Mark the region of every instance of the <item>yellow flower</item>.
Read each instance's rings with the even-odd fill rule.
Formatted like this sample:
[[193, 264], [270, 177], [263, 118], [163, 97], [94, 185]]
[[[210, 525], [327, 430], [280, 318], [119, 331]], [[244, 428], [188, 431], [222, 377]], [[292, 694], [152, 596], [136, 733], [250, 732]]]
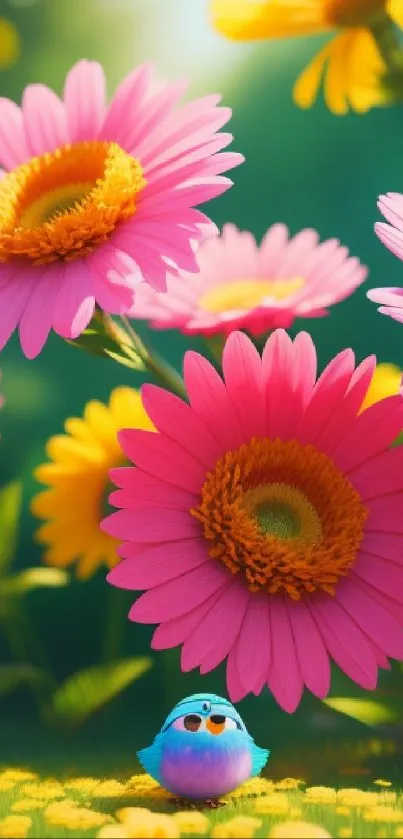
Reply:
[[36, 799], [40, 798], [44, 800], [49, 800], [58, 798], [62, 798], [66, 795], [61, 784], [57, 782], [43, 782], [41, 783], [31, 783], [24, 785], [23, 790], [25, 796]]
[[0, 835], [1, 839], [25, 839], [32, 823], [32, 819], [27, 816], [22, 816], [10, 815], [0, 821]]
[[116, 780], [113, 779], [109, 780], [101, 781], [92, 789], [92, 797], [98, 798], [103, 797], [101, 798], [123, 797], [126, 793], [126, 787], [127, 786]]
[[[388, 788], [392, 786], [392, 782], [387, 780], [381, 779], [375, 779], [373, 783], [379, 787]], [[401, 371], [399, 371], [401, 377]]]
[[12, 781], [17, 783], [30, 780], [34, 780], [38, 778], [37, 773], [29, 771], [18, 769], [7, 769], [0, 773], [0, 781]]
[[209, 820], [205, 814], [194, 810], [182, 811], [173, 814], [173, 817], [179, 829], [180, 833], [193, 834], [206, 834], [209, 827]]
[[41, 465], [35, 472], [38, 481], [49, 485], [49, 489], [37, 495], [32, 502], [32, 512], [38, 517], [47, 521], [36, 532], [37, 540], [46, 546], [44, 561], [51, 565], [64, 567], [78, 560], [77, 575], [81, 579], [90, 577], [103, 562], [112, 567], [117, 561], [116, 549], [119, 541], [100, 531], [100, 523], [107, 511], [108, 497], [111, 490], [108, 474], [111, 468], [121, 466], [124, 461], [116, 434], [121, 428], [132, 427], [152, 430], [153, 426], [146, 414], [138, 392], [128, 387], [120, 387], [113, 390], [107, 406], [97, 401], [91, 401], [86, 406], [83, 418], [69, 418], [65, 424], [66, 434], [53, 437], [48, 441], [47, 452], [52, 462]]
[[72, 778], [64, 783], [64, 788], [70, 790], [76, 791], [85, 795], [91, 795], [94, 790], [100, 783], [99, 779], [90, 777], [78, 777], [76, 778]]
[[260, 814], [269, 814], [278, 815], [287, 813], [289, 811], [290, 805], [289, 799], [285, 793], [275, 792], [257, 799], [254, 804], [254, 809]]
[[14, 812], [29, 812], [42, 809], [47, 806], [47, 801], [41, 799], [27, 798], [15, 801], [12, 805], [10, 809]]
[[333, 788], [329, 787], [321, 786], [306, 787], [304, 799], [305, 803], [321, 804], [336, 803], [336, 792]]
[[19, 57], [21, 45], [20, 41], [20, 37], [13, 23], [7, 19], [0, 17], [0, 69], [5, 69], [13, 65]]
[[234, 40], [245, 41], [337, 32], [336, 36], [323, 47], [299, 78], [294, 89], [294, 100], [302, 107], [310, 107], [315, 100], [321, 80], [324, 75], [324, 96], [328, 109], [337, 114], [345, 114], [350, 106], [354, 111], [365, 112], [374, 106], [383, 104], [387, 99], [379, 80], [386, 68], [370, 29], [372, 21], [386, 9], [398, 26], [403, 24], [402, 0], [210, 0], [211, 21], [217, 31]]
[[335, 812], [339, 815], [344, 816], [350, 816], [351, 812], [351, 811], [349, 807], [344, 805], [340, 805], [335, 808]]
[[[401, 385], [403, 373], [398, 366], [390, 363], [379, 363], [376, 367], [370, 386], [361, 407], [361, 411], [373, 404], [387, 397], [398, 393]], [[390, 786], [390, 782], [383, 782], [382, 780], [373, 782], [381, 786]]]
[[273, 791], [275, 787], [274, 783], [263, 778], [257, 777], [247, 781], [235, 790], [226, 796], [224, 800], [228, 800], [241, 798], [251, 796], [265, 795]]
[[107, 814], [94, 811], [92, 809], [78, 806], [74, 801], [64, 801], [51, 804], [47, 807], [44, 813], [45, 819], [49, 825], [56, 826], [65, 827], [76, 831], [93, 829], [101, 826], [112, 819]]
[[251, 817], [243, 816], [239, 816], [225, 822], [215, 825], [211, 832], [211, 839], [252, 839], [255, 835], [256, 831], [262, 826], [262, 820]]
[[273, 826], [269, 834], [270, 839], [330, 839], [330, 835], [326, 829], [322, 826], [302, 821], [298, 822], [285, 822]]
[[343, 827], [339, 829], [338, 833], [338, 837], [341, 839], [350, 839], [353, 835], [352, 828], [350, 827]]
[[338, 804], [343, 804], [349, 806], [363, 807], [366, 806], [376, 806], [379, 802], [379, 795], [375, 792], [369, 792], [362, 790], [353, 788], [339, 789], [337, 795], [337, 800]]
[[397, 828], [394, 835], [395, 835], [396, 839], [403, 839], [403, 827], [401, 828]]
[[0, 778], [0, 791], [8, 791], [12, 789], [16, 786], [16, 781], [5, 779]]
[[276, 790], [295, 790], [300, 788], [305, 782], [300, 779], [289, 778], [285, 778], [277, 782], [275, 782], [274, 786]]
[[[144, 808], [123, 808], [117, 812], [117, 816], [121, 822], [124, 834], [112, 834], [123, 836], [129, 839], [177, 839], [180, 835], [179, 827], [172, 816], [158, 813], [154, 813]], [[105, 838], [105, 831], [103, 835]]]
[[363, 819], [368, 822], [403, 822], [403, 811], [387, 806], [378, 805], [363, 812]]

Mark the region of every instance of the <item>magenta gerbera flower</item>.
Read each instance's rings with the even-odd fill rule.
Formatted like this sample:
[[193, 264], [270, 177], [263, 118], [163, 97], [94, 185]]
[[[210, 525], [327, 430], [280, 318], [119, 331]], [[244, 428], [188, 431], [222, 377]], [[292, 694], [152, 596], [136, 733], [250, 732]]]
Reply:
[[[379, 198], [378, 207], [389, 223], [379, 222], [375, 224], [375, 231], [382, 243], [395, 255], [403, 261], [403, 195], [398, 193], [388, 193]], [[387, 315], [398, 321], [403, 322], [403, 288], [397, 287], [382, 287], [372, 289], [367, 292], [367, 296], [371, 301], [381, 304], [377, 311], [383, 314]]]
[[226, 659], [228, 691], [235, 702], [251, 691], [258, 695], [266, 683], [282, 707], [291, 713], [298, 706], [305, 685], [315, 696], [326, 697], [330, 684], [330, 660], [334, 660], [349, 677], [367, 690], [376, 687], [378, 667], [388, 667], [388, 657], [403, 659], [403, 449], [388, 449], [403, 425], [403, 399], [400, 394], [386, 398], [358, 414], [372, 377], [376, 361], [372, 356], [356, 367], [353, 351], [347, 348], [332, 360], [317, 380], [315, 347], [309, 335], [301, 332], [294, 341], [279, 329], [267, 341], [262, 358], [244, 333], [233, 333], [226, 342], [223, 357], [224, 381], [204, 357], [190, 351], [185, 357], [185, 380], [190, 404], [153, 385], [143, 387], [143, 403], [158, 433], [132, 429], [122, 431], [119, 438], [125, 455], [137, 466], [113, 470], [112, 477], [121, 489], [111, 495], [111, 502], [122, 508], [104, 522], [105, 531], [125, 541], [119, 550], [122, 560], [107, 577], [114, 586], [145, 591], [130, 611], [131, 620], [159, 625], [152, 639], [155, 650], [182, 645], [182, 668], [207, 673]]
[[109, 106], [105, 102], [105, 78], [100, 64], [82, 60], [69, 71], [62, 99], [44, 85], [30, 85], [25, 90], [21, 108], [8, 99], [0, 99], [0, 161], [6, 171], [0, 172], [0, 348], [4, 346], [18, 323], [22, 348], [27, 357], [35, 357], [41, 350], [52, 327], [62, 338], [75, 339], [87, 326], [97, 305], [110, 314], [124, 314], [133, 306], [135, 287], [143, 281], [160, 290], [165, 290], [167, 270], [175, 275], [180, 270], [198, 271], [193, 248], [210, 222], [195, 206], [224, 192], [232, 183], [220, 174], [241, 162], [242, 156], [221, 150], [233, 139], [229, 133], [217, 133], [230, 117], [230, 109], [216, 107], [221, 97], [211, 95], [176, 108], [184, 84], [155, 85], [150, 64], [139, 67], [122, 82]]
[[154, 328], [179, 328], [183, 333], [228, 334], [236, 328], [245, 328], [255, 336], [277, 327], [289, 327], [297, 317], [316, 317], [326, 315], [328, 306], [344, 299], [367, 278], [367, 269], [355, 258], [349, 257], [348, 250], [335, 239], [325, 241], [319, 244], [319, 237], [316, 231], [306, 228], [290, 239], [287, 227], [280, 223], [269, 228], [259, 248], [252, 233], [238, 230], [234, 225], [226, 224], [220, 237], [212, 236], [201, 245], [197, 254], [199, 274], [192, 277], [186, 272], [168, 278], [168, 294], [163, 295], [149, 287], [139, 288], [132, 314], [136, 318], [149, 320]]

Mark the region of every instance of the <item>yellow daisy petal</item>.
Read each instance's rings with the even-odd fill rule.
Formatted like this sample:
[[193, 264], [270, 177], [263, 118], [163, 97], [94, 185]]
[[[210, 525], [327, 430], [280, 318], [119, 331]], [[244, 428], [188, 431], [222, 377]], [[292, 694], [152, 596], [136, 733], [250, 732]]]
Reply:
[[328, 27], [326, 23], [322, 4], [316, 0], [210, 0], [210, 15], [212, 26], [221, 34], [231, 39], [245, 41], [284, 37], [295, 35], [310, 34], [326, 31]]
[[371, 405], [389, 396], [397, 394], [400, 390], [403, 373], [399, 367], [393, 364], [385, 363], [381, 363], [376, 366], [371, 383], [361, 407], [361, 411], [367, 408]]
[[312, 106], [316, 98], [325, 66], [326, 62], [331, 54], [332, 46], [332, 41], [319, 52], [298, 78], [294, 86], [293, 95], [294, 102], [300, 107], [305, 109]]
[[388, 0], [387, 7], [387, 11], [390, 16], [398, 27], [403, 28], [403, 0]]
[[355, 38], [354, 29], [352, 32], [348, 31], [340, 35], [331, 42], [331, 46], [328, 64], [324, 82], [324, 99], [329, 110], [333, 113], [339, 115], [345, 115], [348, 111], [348, 103], [346, 97], [347, 82], [346, 75], [348, 71], [348, 60], [352, 44]]

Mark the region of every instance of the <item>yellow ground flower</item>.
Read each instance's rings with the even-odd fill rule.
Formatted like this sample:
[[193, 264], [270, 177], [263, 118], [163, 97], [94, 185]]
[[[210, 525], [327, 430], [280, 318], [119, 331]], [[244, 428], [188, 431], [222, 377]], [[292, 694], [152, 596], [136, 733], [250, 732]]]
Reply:
[[48, 802], [42, 799], [27, 798], [23, 798], [23, 799], [15, 801], [10, 808], [14, 812], [29, 812], [42, 809], [46, 807]]
[[43, 464], [34, 472], [38, 480], [50, 487], [32, 500], [32, 512], [38, 517], [47, 521], [36, 532], [37, 541], [46, 546], [44, 561], [52, 566], [65, 567], [77, 561], [77, 576], [82, 579], [90, 577], [103, 562], [111, 568], [117, 561], [116, 549], [119, 541], [100, 530], [100, 522], [105, 517], [110, 491], [109, 470], [123, 464], [123, 457], [117, 438], [118, 429], [130, 427], [152, 430], [153, 426], [146, 414], [138, 392], [128, 387], [119, 387], [112, 391], [108, 405], [92, 400], [86, 405], [83, 418], [70, 418], [65, 421], [66, 434], [53, 437], [48, 441], [47, 452], [52, 462]]
[[112, 819], [107, 814], [94, 811], [92, 809], [78, 806], [72, 801], [68, 802], [58, 802], [48, 806], [44, 812], [44, 816], [47, 823], [52, 826], [56, 826], [65, 827], [76, 831], [93, 829], [101, 826]]
[[303, 786], [305, 782], [300, 779], [289, 778], [285, 778], [273, 784], [276, 790], [296, 790]]
[[0, 821], [0, 835], [1, 839], [25, 839], [32, 824], [32, 819], [27, 816], [22, 816], [10, 815]]
[[399, 827], [395, 829], [395, 834], [396, 839], [403, 839], [403, 827]]
[[343, 827], [339, 829], [338, 834], [339, 839], [349, 839], [353, 836], [353, 832], [351, 827]]
[[126, 793], [126, 785], [114, 779], [109, 779], [111, 780], [99, 781], [92, 791], [92, 797], [99, 798], [101, 797], [104, 798], [123, 797]]
[[13, 65], [19, 57], [21, 47], [21, 43], [19, 34], [13, 23], [6, 18], [0, 17], [0, 69], [5, 69]]
[[304, 821], [296, 822], [289, 821], [273, 826], [269, 834], [270, 839], [330, 839], [330, 835], [326, 829], [319, 825], [309, 823]]
[[206, 834], [209, 828], [209, 820], [205, 814], [194, 810], [182, 811], [173, 814], [173, 817], [179, 829], [180, 833], [191, 834]]
[[364, 811], [363, 815], [363, 819], [368, 822], [389, 822], [396, 823], [403, 822], [403, 811], [387, 806], [379, 805]]
[[287, 795], [285, 793], [277, 792], [272, 793], [258, 798], [254, 803], [254, 809], [260, 814], [267, 814], [280, 815], [288, 813], [290, 806], [290, 802]]
[[338, 789], [337, 796], [337, 800], [338, 804], [342, 804], [354, 807], [369, 807], [378, 805], [379, 801], [379, 795], [375, 792], [368, 792], [363, 790], [352, 788]]
[[114, 825], [107, 825], [101, 828], [97, 835], [98, 839], [128, 839], [128, 835], [125, 831], [123, 825], [112, 824]]
[[52, 783], [42, 782], [37, 783], [29, 783], [23, 786], [23, 791], [25, 796], [36, 799], [50, 800], [65, 797], [65, 792], [62, 785], [57, 782]]
[[351, 813], [351, 811], [349, 807], [345, 805], [340, 805], [335, 808], [335, 813], [339, 815], [348, 817]]
[[333, 788], [329, 787], [321, 786], [312, 786], [305, 789], [304, 803], [321, 804], [331, 804], [336, 802], [336, 792]]
[[30, 780], [34, 780], [38, 778], [38, 774], [27, 770], [18, 769], [14, 768], [3, 770], [0, 774], [0, 781], [12, 781], [18, 783]]
[[370, 29], [372, 21], [386, 9], [398, 26], [403, 24], [402, 0], [210, 0], [211, 19], [214, 27], [218, 32], [233, 40], [248, 41], [325, 33], [336, 33], [334, 37], [324, 46], [298, 79], [294, 89], [294, 98], [299, 107], [311, 107], [316, 97], [321, 81], [324, 76], [324, 98], [329, 109], [336, 114], [345, 114], [350, 106], [354, 111], [363, 112], [386, 101], [386, 95], [381, 88], [380, 79], [386, 68]]
[[14, 788], [15, 787], [17, 782], [10, 779], [10, 780], [0, 778], [0, 791], [8, 791]]
[[265, 795], [275, 790], [275, 786], [274, 783], [263, 778], [257, 777], [247, 781], [231, 793], [224, 797], [224, 800], [236, 799], [251, 796]]
[[64, 788], [68, 790], [72, 790], [81, 793], [85, 795], [91, 795], [94, 790], [100, 783], [99, 779], [90, 777], [79, 777], [75, 778], [68, 779], [64, 784]]
[[[362, 411], [371, 405], [387, 397], [398, 393], [401, 385], [403, 371], [396, 365], [389, 363], [381, 363], [376, 366], [374, 374], [369, 388], [360, 410]], [[382, 780], [373, 782], [383, 787], [385, 784]], [[391, 785], [388, 781], [386, 785]]]
[[262, 826], [262, 820], [251, 817], [243, 816], [237, 816], [225, 822], [215, 825], [211, 832], [211, 839], [252, 839], [255, 835], [256, 831]]
[[[172, 816], [158, 813], [154, 813], [147, 809], [143, 808], [123, 808], [117, 812], [117, 816], [121, 823], [124, 833], [115, 835], [125, 836], [129, 839], [177, 839], [180, 835], [179, 827]], [[101, 835], [105, 838], [105, 830]]]
[[[389, 788], [392, 786], [392, 782], [384, 779], [375, 779], [373, 783], [378, 786], [384, 788]], [[401, 371], [399, 371], [401, 377]]]

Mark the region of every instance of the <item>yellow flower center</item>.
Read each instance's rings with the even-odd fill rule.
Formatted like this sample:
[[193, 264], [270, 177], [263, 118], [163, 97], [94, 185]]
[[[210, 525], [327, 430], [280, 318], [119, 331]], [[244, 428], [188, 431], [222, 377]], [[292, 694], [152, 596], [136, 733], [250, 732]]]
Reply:
[[276, 281], [253, 279], [236, 280], [209, 290], [200, 298], [199, 305], [210, 313], [218, 313], [223, 311], [251, 309], [257, 307], [267, 296], [277, 301], [284, 299], [300, 289], [304, 284], [304, 279], [300, 277], [295, 277], [289, 279]]
[[310, 445], [303, 445], [298, 442], [253, 438], [251, 442], [225, 455], [208, 475], [202, 489], [200, 506], [190, 511], [202, 524], [210, 555], [221, 562], [234, 574], [242, 572], [250, 589], [255, 591], [263, 588], [271, 594], [284, 591], [294, 600], [298, 600], [305, 594], [320, 590], [334, 595], [337, 581], [347, 574], [354, 562], [361, 542], [367, 511], [353, 486], [328, 457]]
[[0, 183], [0, 262], [9, 262], [14, 259], [25, 259], [35, 264], [43, 264], [59, 259], [72, 260], [86, 255], [108, 239], [119, 223], [135, 214], [137, 197], [145, 184], [140, 163], [124, 151], [116, 143], [92, 141], [66, 146], [32, 159], [6, 175]]
[[387, 0], [324, 0], [324, 13], [326, 21], [332, 26], [340, 27], [361, 26], [370, 23], [371, 19], [386, 9]]

